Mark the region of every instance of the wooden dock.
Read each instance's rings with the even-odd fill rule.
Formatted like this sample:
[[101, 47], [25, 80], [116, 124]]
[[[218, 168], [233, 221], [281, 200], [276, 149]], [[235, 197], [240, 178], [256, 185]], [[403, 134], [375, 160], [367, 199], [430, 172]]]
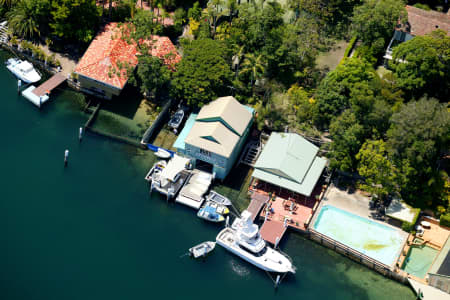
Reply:
[[269, 196], [267, 195], [256, 192], [254, 192], [251, 197], [251, 201], [247, 209], [251, 214], [253, 222], [255, 220], [263, 206], [269, 201]]
[[39, 97], [45, 95], [49, 93], [58, 86], [66, 80], [65, 76], [59, 72], [58, 72], [51, 77], [46, 81], [32, 91], [35, 95]]
[[278, 243], [282, 238], [285, 232], [286, 232], [287, 226], [284, 226], [284, 223], [276, 220], [273, 220], [267, 219], [262, 226], [260, 230], [261, 237], [266, 241], [274, 245], [276, 244], [277, 239], [278, 237]]

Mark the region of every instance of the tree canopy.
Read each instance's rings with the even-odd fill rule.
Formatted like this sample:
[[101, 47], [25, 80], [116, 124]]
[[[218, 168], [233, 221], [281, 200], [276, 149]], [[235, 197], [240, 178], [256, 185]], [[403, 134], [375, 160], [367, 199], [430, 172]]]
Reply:
[[184, 101], [189, 105], [196, 107], [200, 107], [218, 97], [228, 94], [230, 90], [226, 86], [230, 86], [233, 74], [230, 67], [230, 52], [224, 42], [210, 39], [199, 39], [185, 44], [183, 49], [184, 55], [182, 60], [177, 67], [172, 84], [174, 96]]
[[397, 80], [398, 85], [412, 96], [420, 97], [425, 93], [445, 101], [449, 100], [450, 80], [450, 37], [442, 30], [437, 30], [428, 35], [416, 37], [395, 47], [391, 64], [394, 70]]

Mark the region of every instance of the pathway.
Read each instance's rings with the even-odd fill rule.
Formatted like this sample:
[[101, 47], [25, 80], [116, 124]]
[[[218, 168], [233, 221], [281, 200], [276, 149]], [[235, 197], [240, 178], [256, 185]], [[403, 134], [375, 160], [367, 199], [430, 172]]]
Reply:
[[269, 202], [269, 196], [264, 194], [259, 193], [255, 191], [252, 195], [251, 197], [251, 201], [247, 209], [251, 214], [252, 218], [253, 222], [257, 216], [264, 205], [268, 200]]
[[50, 55], [55, 54], [55, 58], [61, 63], [61, 72], [65, 77], [65, 78], [72, 73], [76, 66], [77, 62], [74, 58], [65, 56], [59, 53], [53, 52], [49, 49], [47, 45], [41, 43], [40, 47], [45, 53], [45, 54], [49, 56]]

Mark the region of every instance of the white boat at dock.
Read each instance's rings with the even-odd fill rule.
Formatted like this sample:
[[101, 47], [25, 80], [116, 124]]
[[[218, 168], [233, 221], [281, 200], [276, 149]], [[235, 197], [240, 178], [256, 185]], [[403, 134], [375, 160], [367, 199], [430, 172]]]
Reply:
[[154, 152], [155, 156], [156, 156], [163, 159], [167, 159], [171, 157], [171, 153], [166, 150], [162, 148], [158, 148], [158, 151]]
[[211, 241], [206, 241], [189, 249], [189, 251], [190, 255], [194, 258], [205, 257], [214, 250], [216, 243]]
[[151, 174], [151, 183], [150, 192], [155, 190], [162, 194], [166, 196], [168, 200], [173, 199], [184, 185], [191, 175], [191, 171], [187, 170], [187, 167], [189, 163], [189, 159], [176, 155], [165, 165], [161, 172]]
[[152, 178], [159, 179], [159, 176], [163, 169], [167, 166], [167, 162], [162, 160], [163, 161], [159, 161], [153, 165], [153, 166], [149, 171], [145, 177], [145, 180], [150, 182], [154, 179]]
[[259, 233], [259, 229], [257, 225], [252, 223], [251, 213], [245, 210], [242, 214], [241, 218], [237, 218], [231, 227], [227, 227], [220, 232], [215, 239], [217, 243], [229, 251], [259, 268], [269, 272], [278, 273], [295, 273], [295, 268], [292, 263], [290, 258], [286, 255], [268, 246]]
[[212, 190], [208, 195], [207, 194], [206, 200], [215, 202], [222, 205], [228, 206], [232, 205], [232, 202], [226, 197]]
[[27, 61], [23, 61], [17, 58], [11, 58], [7, 60], [6, 65], [9, 71], [10, 71], [19, 79], [23, 82], [28, 84], [29, 83], [34, 83], [42, 79], [41, 78], [41, 77], [37, 71], [36, 71], [31, 63]]
[[211, 174], [196, 169], [192, 171], [192, 175], [184, 186], [181, 190], [178, 196], [175, 201], [179, 203], [183, 204], [198, 210], [201, 206], [205, 200], [204, 196], [208, 190], [213, 178]]

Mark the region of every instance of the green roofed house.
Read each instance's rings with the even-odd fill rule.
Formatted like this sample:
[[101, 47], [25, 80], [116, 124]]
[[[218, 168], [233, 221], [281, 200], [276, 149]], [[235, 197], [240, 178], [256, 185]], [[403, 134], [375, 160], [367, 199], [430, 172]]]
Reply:
[[213, 172], [218, 179], [224, 179], [230, 171], [239, 155], [249, 133], [253, 120], [254, 109], [240, 104], [233, 96], [228, 96], [219, 98], [202, 107], [198, 114], [199, 115], [191, 114], [186, 123], [178, 138], [173, 145], [179, 154], [190, 157], [195, 167], [205, 166]]
[[277, 133], [273, 132], [270, 137], [254, 166], [255, 169], [252, 176], [260, 180], [290, 191], [296, 193], [309, 197], [311, 194], [324, 169], [327, 164], [327, 159], [317, 156], [319, 148], [308, 141], [299, 135], [294, 133]]

